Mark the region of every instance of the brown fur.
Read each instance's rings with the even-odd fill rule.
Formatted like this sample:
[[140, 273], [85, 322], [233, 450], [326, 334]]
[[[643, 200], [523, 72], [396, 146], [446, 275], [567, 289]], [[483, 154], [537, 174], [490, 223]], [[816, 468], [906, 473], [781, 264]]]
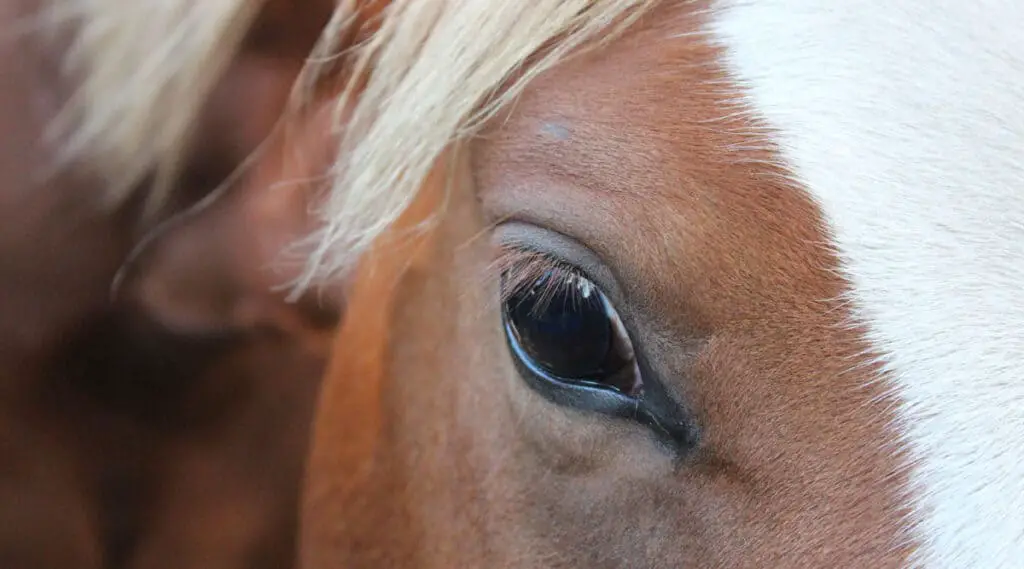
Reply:
[[[868, 355], [839, 298], [847, 286], [837, 275], [819, 213], [802, 191], [785, 183], [767, 141], [733, 111], [727, 100], [735, 94], [716, 67], [717, 52], [695, 36], [680, 36], [699, 27], [699, 4], [669, 4], [611, 46], [562, 65], [535, 81], [509, 112], [472, 143], [472, 159], [458, 162], [457, 179], [436, 230], [414, 250], [383, 242], [363, 264], [318, 411], [303, 522], [303, 569], [411, 567], [643, 567], [756, 568], [902, 567], [908, 552], [900, 540], [902, 478], [884, 386], [874, 382]], [[494, 259], [491, 225], [509, 218], [550, 228], [581, 240], [609, 266], [621, 289], [618, 305], [677, 396], [695, 411], [704, 433], [700, 450], [679, 462], [638, 425], [554, 406], [527, 389], [510, 362], [498, 321], [496, 278], [480, 283], [479, 276]], [[428, 212], [437, 192], [435, 178], [424, 198]], [[409, 223], [425, 212], [409, 212]]]

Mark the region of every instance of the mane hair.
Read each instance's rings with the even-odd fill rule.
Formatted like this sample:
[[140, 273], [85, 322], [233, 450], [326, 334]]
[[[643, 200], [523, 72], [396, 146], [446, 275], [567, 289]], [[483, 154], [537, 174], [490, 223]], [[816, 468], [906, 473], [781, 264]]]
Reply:
[[118, 205], [153, 174], [151, 203], [159, 203], [179, 174], [180, 164], [200, 111], [255, 20], [264, 0], [164, 0], [157, 2], [130, 0], [53, 0], [48, 16], [60, 24], [70, 24], [74, 34], [64, 62], [78, 85], [66, 108], [54, 126], [56, 135], [62, 137], [60, 163], [81, 162], [98, 172], [107, 184], [106, 205]]
[[[316, 91], [309, 87], [342, 65], [348, 80], [338, 96], [335, 123], [339, 144], [331, 174], [332, 184], [318, 212], [323, 228], [303, 242], [309, 260], [307, 269], [295, 284], [300, 288], [345, 271], [405, 210], [444, 151], [470, 136], [482, 123], [518, 95], [528, 81], [586, 44], [607, 40], [632, 23], [659, 0], [533, 0], [524, 3], [501, 0], [395, 0], [386, 6], [369, 33], [359, 33], [361, 4], [353, 0], [340, 0], [294, 92], [299, 103], [308, 103]], [[70, 107], [76, 125], [64, 148], [66, 156], [87, 158], [109, 177], [113, 199], [122, 199], [154, 169], [163, 183], [174, 178], [198, 113], [257, 16], [261, 2], [250, 0], [164, 0], [156, 4], [131, 0], [69, 0], [80, 28], [67, 60], [81, 74], [81, 87]], [[343, 122], [344, 108], [353, 110]]]
[[313, 237], [315, 245], [309, 266], [299, 285], [344, 271], [406, 208], [443, 151], [472, 134], [481, 123], [514, 98], [533, 77], [547, 69], [590, 40], [608, 38], [629, 25], [657, 0], [536, 0], [529, 2], [396, 0], [385, 10], [380, 27], [355, 55], [355, 68], [371, 70], [365, 78], [354, 76], [340, 100], [342, 106], [360, 90], [340, 144], [333, 187], [322, 208], [323, 230]]

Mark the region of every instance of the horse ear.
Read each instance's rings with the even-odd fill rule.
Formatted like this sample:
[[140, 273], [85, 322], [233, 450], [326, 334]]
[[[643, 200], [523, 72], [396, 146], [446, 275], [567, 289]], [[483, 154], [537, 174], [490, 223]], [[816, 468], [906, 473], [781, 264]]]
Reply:
[[233, 189], [208, 208], [180, 219], [154, 238], [135, 263], [121, 293], [151, 318], [172, 331], [191, 334], [221, 333], [267, 326], [283, 329], [329, 326], [333, 324], [340, 310], [340, 294], [309, 295], [295, 303], [286, 302], [287, 286], [298, 274], [299, 267], [286, 263], [283, 254], [287, 247], [313, 228], [307, 212], [308, 198], [300, 187], [274, 186], [253, 180]]
[[310, 211], [322, 179], [332, 148], [328, 127], [331, 123], [315, 113], [282, 129], [268, 142], [245, 177], [205, 207], [180, 216], [151, 238], [132, 264], [120, 293], [158, 322], [172, 330], [187, 333], [218, 333], [264, 326], [288, 329], [332, 326], [342, 311], [343, 300], [340, 288], [315, 290], [294, 303], [286, 302], [287, 286], [298, 277], [303, 265], [285, 254], [288, 247], [314, 231], [317, 224]]

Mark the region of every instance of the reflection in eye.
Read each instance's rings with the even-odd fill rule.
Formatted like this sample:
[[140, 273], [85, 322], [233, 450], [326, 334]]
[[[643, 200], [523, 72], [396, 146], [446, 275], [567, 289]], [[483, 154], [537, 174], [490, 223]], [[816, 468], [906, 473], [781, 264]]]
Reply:
[[631, 398], [639, 397], [643, 387], [630, 338], [619, 316], [599, 287], [576, 268], [541, 253], [519, 249], [508, 249], [505, 254], [502, 284], [503, 312], [506, 334], [513, 356], [530, 373], [545, 381], [613, 391]]

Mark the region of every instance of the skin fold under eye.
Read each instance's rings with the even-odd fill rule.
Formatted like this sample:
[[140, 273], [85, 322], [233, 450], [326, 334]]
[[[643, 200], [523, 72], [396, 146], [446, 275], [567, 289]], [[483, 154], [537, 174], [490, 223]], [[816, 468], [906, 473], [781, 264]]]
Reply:
[[501, 304], [503, 329], [512, 359], [524, 381], [533, 390], [558, 405], [636, 421], [646, 426], [677, 448], [692, 448], [696, 443], [696, 429], [690, 416], [672, 398], [644, 364], [642, 352], [634, 347], [632, 337], [617, 310], [599, 285], [579, 268], [555, 256], [518, 243], [503, 245], [497, 268], [501, 277]]

